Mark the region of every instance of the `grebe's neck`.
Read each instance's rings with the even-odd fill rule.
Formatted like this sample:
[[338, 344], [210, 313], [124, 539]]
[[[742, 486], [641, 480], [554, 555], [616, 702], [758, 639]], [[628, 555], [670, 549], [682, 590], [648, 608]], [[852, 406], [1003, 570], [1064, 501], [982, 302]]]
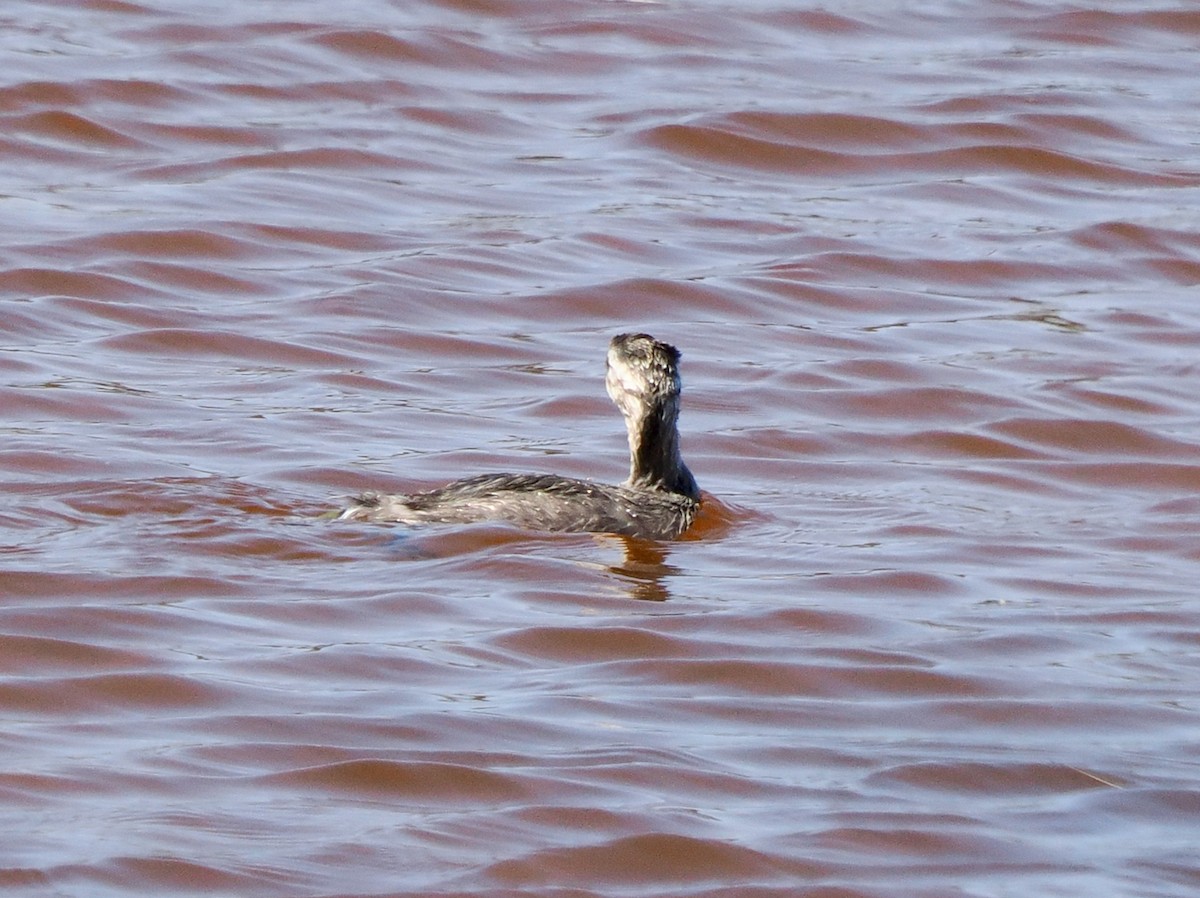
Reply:
[[630, 471], [628, 485], [635, 488], [663, 490], [699, 499], [699, 490], [690, 471], [683, 462], [677, 425], [678, 415], [678, 396], [671, 396], [664, 401], [645, 408], [640, 416], [628, 415], [626, 419], [630, 452]]
[[645, 334], [622, 334], [612, 339], [607, 359], [606, 390], [625, 418], [630, 452], [630, 475], [626, 485], [633, 488], [659, 490], [679, 494], [698, 500], [700, 493], [692, 475], [682, 460], [677, 425], [680, 406], [681, 382], [678, 369], [679, 355], [678, 350]]

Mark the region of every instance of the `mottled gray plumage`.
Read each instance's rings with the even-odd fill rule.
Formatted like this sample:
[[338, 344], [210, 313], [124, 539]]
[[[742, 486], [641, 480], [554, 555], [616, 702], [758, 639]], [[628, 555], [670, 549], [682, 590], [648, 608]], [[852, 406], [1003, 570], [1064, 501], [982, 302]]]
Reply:
[[483, 521], [505, 521], [531, 529], [572, 532], [604, 532], [659, 539], [678, 537], [691, 524], [700, 505], [700, 492], [693, 477], [681, 458], [677, 425], [681, 387], [678, 350], [645, 334], [620, 334], [611, 340], [607, 358], [606, 389], [626, 419], [631, 460], [629, 480], [617, 486], [548, 474], [486, 474], [452, 482], [444, 487], [410, 495], [362, 494], [339, 516], [344, 519], [418, 523], [463, 523]]

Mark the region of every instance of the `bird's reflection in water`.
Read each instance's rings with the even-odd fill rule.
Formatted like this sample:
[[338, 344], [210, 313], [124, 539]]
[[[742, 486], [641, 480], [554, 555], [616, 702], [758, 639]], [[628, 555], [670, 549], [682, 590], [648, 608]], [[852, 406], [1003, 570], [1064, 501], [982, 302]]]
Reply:
[[628, 591], [630, 597], [637, 600], [662, 602], [670, 599], [670, 592], [666, 582], [668, 577], [680, 574], [680, 569], [667, 563], [670, 543], [620, 536], [609, 538], [622, 544], [624, 558], [622, 563], [609, 566], [608, 570], [620, 578]]
[[[504, 551], [532, 543], [529, 532], [503, 525], [487, 524], [462, 528], [426, 529], [397, 528], [387, 532], [382, 542], [393, 559], [405, 561], [422, 561], [475, 554], [499, 549]], [[635, 599], [647, 601], [665, 601], [671, 597], [666, 582], [668, 578], [682, 573], [680, 569], [666, 562], [672, 543], [606, 534], [597, 534], [593, 537], [602, 545], [620, 553], [621, 560], [611, 565], [595, 559], [582, 562], [586, 567], [616, 575], [620, 581], [620, 591]], [[557, 536], [557, 540], [565, 542], [563, 536]]]

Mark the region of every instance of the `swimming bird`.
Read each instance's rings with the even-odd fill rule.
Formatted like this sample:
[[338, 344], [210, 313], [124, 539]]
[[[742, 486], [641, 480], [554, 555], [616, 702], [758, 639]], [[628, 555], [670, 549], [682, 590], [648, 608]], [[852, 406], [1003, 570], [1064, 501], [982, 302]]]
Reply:
[[681, 387], [679, 350], [644, 333], [620, 334], [611, 339], [606, 360], [606, 391], [625, 418], [630, 455], [630, 475], [623, 484], [611, 485], [551, 474], [485, 474], [457, 480], [437, 489], [406, 495], [369, 492], [358, 495], [340, 515], [340, 519], [418, 524], [505, 521], [531, 530], [609, 533], [656, 539], [673, 539], [689, 528], [700, 506], [701, 494], [694, 477], [682, 459], [678, 427]]

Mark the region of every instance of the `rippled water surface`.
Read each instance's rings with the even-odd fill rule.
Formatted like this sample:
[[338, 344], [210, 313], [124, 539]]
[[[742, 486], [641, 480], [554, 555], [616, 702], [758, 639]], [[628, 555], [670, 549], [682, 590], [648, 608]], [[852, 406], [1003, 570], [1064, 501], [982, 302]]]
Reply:
[[[451, 896], [967, 896], [1194, 896], [1200, 888], [1200, 296], [1200, 159], [1195, 104], [1200, 12], [1187, 4], [1118, 0], [1095, 10], [1051, 2], [787, 3], [458, 0], [332, 3], [11, 0], [0, 14], [0, 798], [0, 884], [6, 895]], [[621, 420], [603, 393], [603, 355], [610, 335], [644, 329], [684, 350], [684, 453], [710, 499], [695, 529], [678, 543], [528, 533], [492, 525], [412, 531], [322, 518], [345, 495], [364, 488], [413, 489], [477, 471], [536, 470], [618, 482], [627, 472]]]

